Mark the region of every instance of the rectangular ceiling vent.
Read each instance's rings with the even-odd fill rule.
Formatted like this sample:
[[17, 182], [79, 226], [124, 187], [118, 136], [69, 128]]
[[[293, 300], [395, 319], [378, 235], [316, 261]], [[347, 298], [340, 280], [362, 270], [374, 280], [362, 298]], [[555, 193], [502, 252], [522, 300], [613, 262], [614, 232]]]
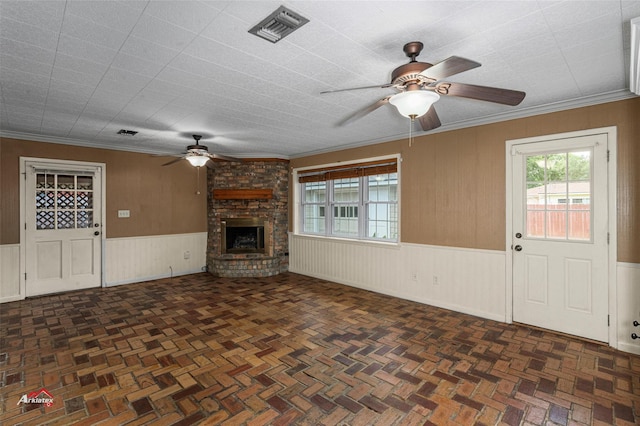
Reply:
[[274, 12], [255, 26], [249, 30], [250, 33], [269, 41], [275, 43], [279, 41], [309, 21], [309, 20], [283, 6], [281, 6]]

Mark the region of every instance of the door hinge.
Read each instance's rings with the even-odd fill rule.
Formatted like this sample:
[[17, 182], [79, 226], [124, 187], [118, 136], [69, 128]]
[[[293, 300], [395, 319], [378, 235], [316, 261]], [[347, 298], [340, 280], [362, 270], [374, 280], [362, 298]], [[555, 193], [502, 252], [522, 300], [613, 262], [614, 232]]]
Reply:
[[24, 276], [25, 278], [25, 282], [27, 279], [27, 273], [25, 273]]
[[610, 315], [607, 315], [607, 326], [610, 326]]
[[610, 234], [608, 231], [607, 236], [607, 244], [610, 244]]
[[606, 157], [608, 163], [610, 160], [610, 150], [607, 150], [607, 152]]

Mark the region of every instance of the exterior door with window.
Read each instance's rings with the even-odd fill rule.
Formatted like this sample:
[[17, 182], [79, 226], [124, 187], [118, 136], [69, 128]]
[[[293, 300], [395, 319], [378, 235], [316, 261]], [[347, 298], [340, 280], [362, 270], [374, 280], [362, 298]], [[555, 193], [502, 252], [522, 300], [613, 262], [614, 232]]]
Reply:
[[25, 207], [25, 250], [26, 296], [32, 296], [101, 286], [101, 236], [102, 232], [101, 219], [101, 167], [85, 167], [77, 168], [34, 162], [26, 162]]
[[607, 161], [607, 134], [603, 134], [516, 145], [512, 148], [513, 194], [512, 218], [513, 226], [512, 246], [513, 250], [513, 320], [532, 325], [600, 341], [608, 341], [608, 276]]

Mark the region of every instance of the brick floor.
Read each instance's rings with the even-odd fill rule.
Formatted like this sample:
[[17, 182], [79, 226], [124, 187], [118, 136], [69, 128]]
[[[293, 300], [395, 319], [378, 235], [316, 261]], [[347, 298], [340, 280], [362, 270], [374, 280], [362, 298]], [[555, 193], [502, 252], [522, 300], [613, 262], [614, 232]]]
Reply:
[[[589, 342], [518, 325], [508, 325], [290, 273], [267, 278], [218, 278], [201, 274], [116, 287], [58, 294], [0, 305], [0, 423], [8, 425], [66, 424], [107, 425], [254, 425], [482, 425], [498, 424], [515, 425], [640, 425], [640, 357]], [[54, 397], [53, 405], [17, 404], [23, 395], [42, 396], [43, 389]]]

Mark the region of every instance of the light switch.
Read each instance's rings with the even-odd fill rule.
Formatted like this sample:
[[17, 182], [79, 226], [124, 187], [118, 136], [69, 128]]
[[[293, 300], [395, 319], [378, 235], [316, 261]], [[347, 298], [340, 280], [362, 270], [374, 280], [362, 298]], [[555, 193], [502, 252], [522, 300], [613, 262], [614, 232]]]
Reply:
[[129, 218], [130, 216], [130, 210], [118, 210], [118, 218]]

